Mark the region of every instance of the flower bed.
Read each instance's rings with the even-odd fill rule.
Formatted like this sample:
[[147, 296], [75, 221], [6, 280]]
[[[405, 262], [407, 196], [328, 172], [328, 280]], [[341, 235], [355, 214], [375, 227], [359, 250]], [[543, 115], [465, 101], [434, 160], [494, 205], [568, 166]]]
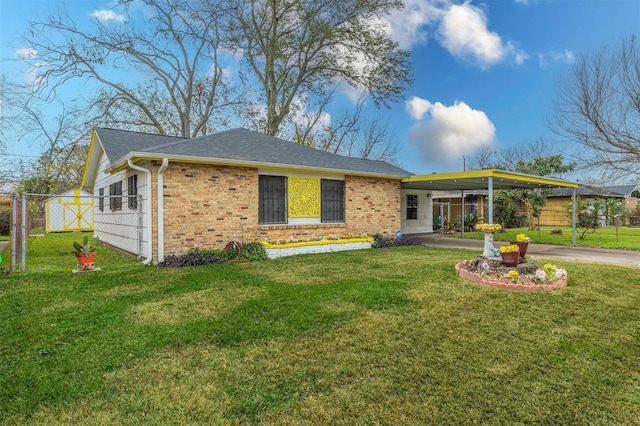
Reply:
[[488, 260], [480, 255], [476, 260], [470, 261], [463, 261], [455, 266], [456, 274], [462, 278], [470, 281], [485, 285], [509, 290], [531, 292], [556, 290], [567, 286], [567, 273], [562, 269], [558, 269], [555, 265], [545, 264], [543, 269], [539, 269], [535, 264], [530, 264], [525, 262], [520, 264], [515, 268], [501, 266], [500, 261], [494, 260]]
[[261, 242], [265, 247], [267, 255], [270, 259], [301, 254], [308, 254], [352, 250], [371, 248], [374, 240], [372, 237], [361, 237], [360, 238], [334, 239], [286, 243], [278, 244], [273, 244], [265, 242]]

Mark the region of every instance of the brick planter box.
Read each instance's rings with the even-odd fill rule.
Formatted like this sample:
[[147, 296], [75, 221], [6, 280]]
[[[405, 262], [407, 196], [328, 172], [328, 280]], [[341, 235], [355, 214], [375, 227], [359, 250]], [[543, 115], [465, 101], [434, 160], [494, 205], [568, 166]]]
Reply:
[[298, 242], [286, 244], [270, 244], [262, 242], [265, 247], [268, 257], [272, 259], [301, 254], [309, 254], [342, 251], [364, 249], [372, 248], [373, 238], [367, 238], [358, 238], [338, 240], [324, 240], [318, 241]]

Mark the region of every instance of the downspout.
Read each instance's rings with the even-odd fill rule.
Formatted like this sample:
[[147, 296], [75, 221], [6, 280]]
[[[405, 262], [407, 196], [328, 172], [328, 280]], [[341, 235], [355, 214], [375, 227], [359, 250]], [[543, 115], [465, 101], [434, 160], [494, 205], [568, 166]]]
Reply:
[[147, 175], [147, 179], [149, 191], [149, 193], [145, 201], [146, 207], [145, 205], [144, 211], [149, 213], [150, 217], [149, 223], [147, 227], [147, 240], [148, 254], [143, 262], [142, 261], [143, 265], [149, 265], [152, 261], [152, 228], [152, 218], [151, 214], [152, 206], [151, 201], [152, 203], [152, 195], [151, 191], [152, 179], [151, 171], [142, 167], [135, 165], [130, 158], [128, 161], [128, 166], [132, 169], [145, 173]]
[[157, 236], [158, 256], [158, 262], [164, 261], [164, 203], [163, 178], [165, 170], [168, 168], [168, 158], [163, 158], [162, 163], [157, 172], [157, 210], [158, 232]]

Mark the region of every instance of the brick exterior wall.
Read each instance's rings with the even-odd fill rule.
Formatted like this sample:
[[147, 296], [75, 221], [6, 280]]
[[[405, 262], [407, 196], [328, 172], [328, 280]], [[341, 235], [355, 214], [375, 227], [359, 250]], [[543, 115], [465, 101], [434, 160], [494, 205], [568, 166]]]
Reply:
[[[321, 236], [355, 234], [372, 235], [379, 232], [391, 236], [401, 227], [400, 202], [400, 180], [393, 180], [345, 176], [345, 224], [281, 225], [258, 225], [258, 170], [251, 168], [183, 163], [170, 163], [164, 174], [164, 255], [184, 253], [195, 247], [206, 249], [219, 249], [232, 240], [248, 242], [258, 240], [270, 241], [294, 237], [299, 240], [310, 239], [312, 235]], [[151, 167], [153, 179], [153, 210], [157, 212], [157, 171], [159, 163], [154, 162]], [[155, 243], [157, 236], [157, 218], [154, 212], [153, 238]], [[157, 247], [154, 243], [154, 260], [157, 260]]]

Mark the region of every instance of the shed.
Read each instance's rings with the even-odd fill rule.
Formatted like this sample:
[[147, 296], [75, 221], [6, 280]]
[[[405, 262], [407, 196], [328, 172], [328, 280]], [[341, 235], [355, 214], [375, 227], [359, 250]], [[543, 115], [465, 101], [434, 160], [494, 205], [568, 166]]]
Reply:
[[94, 203], [92, 194], [80, 189], [74, 189], [53, 196], [47, 199], [45, 203], [46, 213], [46, 232], [93, 231], [94, 227], [93, 210]]

